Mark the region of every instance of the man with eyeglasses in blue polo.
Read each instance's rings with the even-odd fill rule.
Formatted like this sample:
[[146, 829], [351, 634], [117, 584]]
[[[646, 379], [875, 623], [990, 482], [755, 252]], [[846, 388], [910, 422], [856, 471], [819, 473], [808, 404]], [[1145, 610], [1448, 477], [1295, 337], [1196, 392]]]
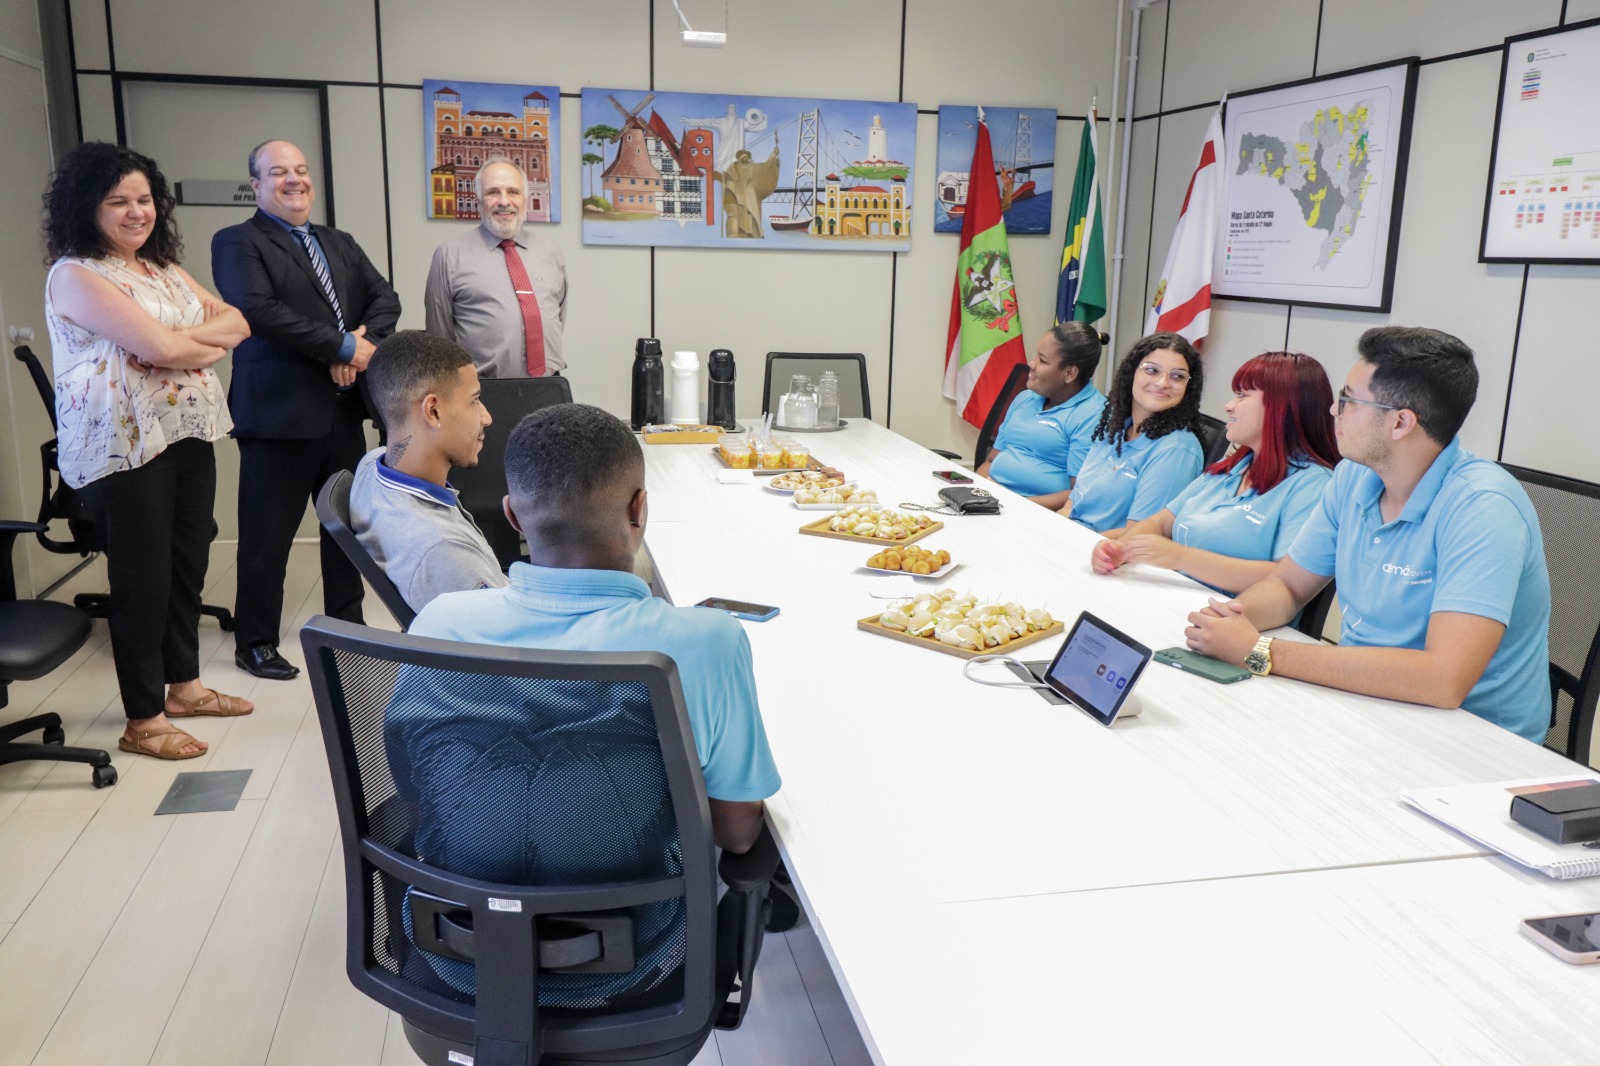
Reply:
[[[1551, 721], [1548, 671], [1549, 583], [1538, 520], [1522, 487], [1498, 465], [1461, 449], [1457, 434], [1476, 397], [1478, 377], [1471, 350], [1455, 336], [1425, 328], [1383, 327], [1366, 330], [1358, 342], [1359, 357], [1335, 403], [1337, 440], [1343, 457], [1319, 504], [1274, 572], [1230, 601], [1216, 601], [1189, 616], [1189, 648], [1247, 668], [1374, 696], [1438, 707], [1460, 707], [1535, 742], [1542, 741]], [[1343, 619], [1339, 646], [1274, 641], [1259, 631], [1286, 624], [1331, 578], [1336, 578]]]

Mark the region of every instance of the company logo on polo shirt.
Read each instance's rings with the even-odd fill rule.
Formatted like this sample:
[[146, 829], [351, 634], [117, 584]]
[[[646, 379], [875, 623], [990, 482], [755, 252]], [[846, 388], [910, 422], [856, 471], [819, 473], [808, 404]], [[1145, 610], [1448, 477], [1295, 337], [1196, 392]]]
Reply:
[[1415, 585], [1431, 583], [1433, 579], [1433, 573], [1432, 569], [1413, 568], [1408, 565], [1391, 563], [1383, 563], [1381, 569], [1385, 575], [1398, 576], [1408, 580], [1410, 584]]
[[1263, 525], [1265, 521], [1265, 517], [1255, 512], [1251, 504], [1247, 502], [1234, 505], [1235, 511], [1241, 514], [1245, 519], [1258, 526]]

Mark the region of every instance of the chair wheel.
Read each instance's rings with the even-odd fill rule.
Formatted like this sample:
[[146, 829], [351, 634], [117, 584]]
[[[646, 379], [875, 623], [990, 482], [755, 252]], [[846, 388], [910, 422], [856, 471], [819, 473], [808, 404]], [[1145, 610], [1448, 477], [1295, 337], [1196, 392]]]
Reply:
[[55, 727], [48, 727], [43, 730], [43, 743], [47, 745], [63, 745], [65, 738], [64, 728], [57, 726]]
[[119, 778], [115, 766], [93, 767], [92, 781], [95, 788], [104, 788], [115, 784]]

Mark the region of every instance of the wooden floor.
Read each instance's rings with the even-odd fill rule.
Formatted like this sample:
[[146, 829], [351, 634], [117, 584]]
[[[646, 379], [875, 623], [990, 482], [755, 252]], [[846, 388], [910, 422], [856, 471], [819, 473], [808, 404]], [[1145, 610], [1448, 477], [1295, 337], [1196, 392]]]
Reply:
[[[29, 763], [0, 766], [0, 1066], [163, 1064], [365, 1064], [392, 1066], [416, 1063], [395, 1015], [353, 991], [343, 972], [343, 888], [335, 812], [319, 730], [305, 675], [291, 682], [258, 681], [232, 665], [233, 639], [208, 619], [201, 623], [202, 680], [255, 701], [256, 713], [240, 719], [196, 719], [189, 730], [212, 745], [205, 758], [176, 763], [118, 753], [115, 744], [124, 724], [103, 620], [84, 649], [46, 679], [13, 685], [1, 722], [48, 710], [62, 715], [68, 742], [110, 750], [121, 778], [114, 788], [93, 790], [84, 766]], [[854, 1066], [871, 1061], [815, 936], [803, 922], [794, 932], [766, 937], [751, 1008], [742, 1028], [709, 1041], [693, 1066]], [[242, 801], [232, 812], [156, 817], [152, 814], [180, 770], [252, 770]], [[295, 545], [285, 596], [287, 656], [300, 663], [297, 629], [322, 606], [314, 544]], [[213, 548], [207, 602], [232, 605], [234, 545]], [[105, 588], [103, 563], [96, 563], [52, 597]], [[377, 598], [368, 595], [368, 621], [393, 626]]]

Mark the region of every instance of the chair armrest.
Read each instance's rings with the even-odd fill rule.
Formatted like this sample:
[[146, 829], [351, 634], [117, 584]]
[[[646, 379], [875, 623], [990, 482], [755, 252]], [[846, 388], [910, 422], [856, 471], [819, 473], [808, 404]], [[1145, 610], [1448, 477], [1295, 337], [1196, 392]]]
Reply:
[[778, 850], [768, 827], [764, 823], [756, 842], [747, 852], [740, 854], [723, 851], [718, 866], [720, 879], [731, 889], [740, 892], [751, 892], [764, 890], [772, 878], [780, 858]]
[[[736, 932], [733, 947], [737, 957], [738, 1001], [724, 1002], [715, 1023], [716, 1028], [727, 1030], [738, 1028], [752, 999], [754, 970], [761, 950], [770, 904], [767, 899], [767, 891], [780, 857], [769, 828], [764, 823], [759, 837], [750, 850], [740, 856], [724, 851], [719, 864], [719, 876], [730, 887], [723, 904], [733, 903], [736, 909], [733, 919]], [[719, 956], [725, 947], [719, 942]]]
[[17, 595], [13, 554], [16, 537], [23, 533], [41, 533], [48, 527], [40, 523], [15, 520], [0, 520], [0, 602], [15, 600]]
[[949, 460], [959, 462], [963, 458], [958, 454], [948, 450], [937, 448], [930, 448], [934, 453]]
[[42, 523], [18, 520], [6, 520], [0, 519], [0, 534], [6, 534], [15, 535], [25, 533], [37, 533], [46, 531], [48, 527]]

